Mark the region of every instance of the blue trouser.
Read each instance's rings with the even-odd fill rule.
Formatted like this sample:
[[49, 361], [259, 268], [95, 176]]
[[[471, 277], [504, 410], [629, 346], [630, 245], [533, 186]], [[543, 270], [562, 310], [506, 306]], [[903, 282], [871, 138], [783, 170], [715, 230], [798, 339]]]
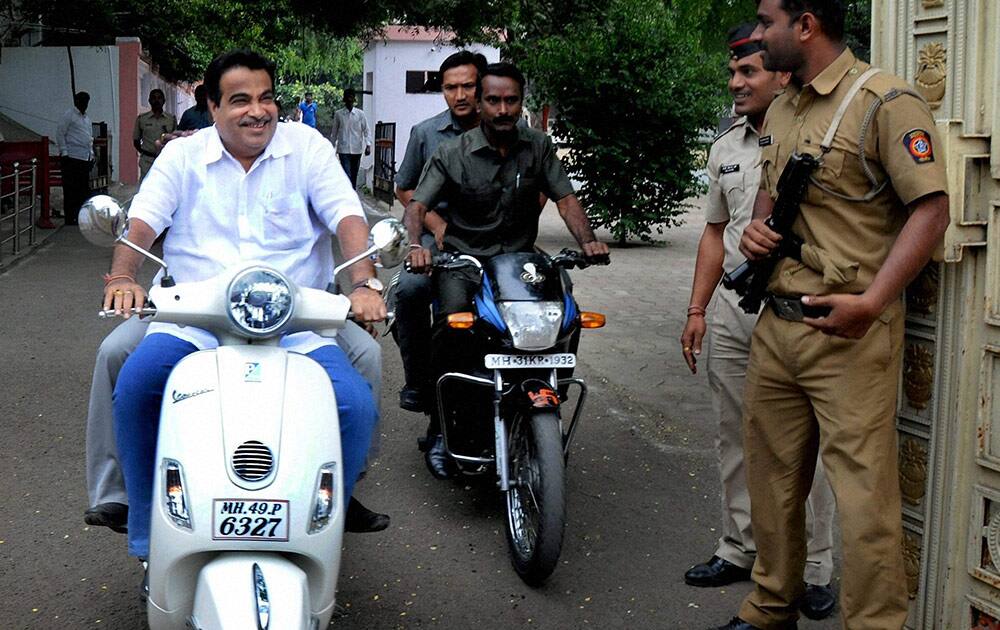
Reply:
[[[152, 494], [159, 416], [165, 384], [172, 369], [183, 357], [198, 350], [191, 343], [168, 334], [147, 335], [123, 365], [114, 392], [114, 415], [117, 444], [130, 507], [128, 519], [128, 538], [129, 554], [148, 558]], [[342, 350], [335, 346], [324, 346], [306, 355], [321, 365], [329, 375], [336, 395], [340, 425], [345, 505], [351, 495], [354, 483], [363, 468], [377, 417], [370, 387], [354, 369]]]

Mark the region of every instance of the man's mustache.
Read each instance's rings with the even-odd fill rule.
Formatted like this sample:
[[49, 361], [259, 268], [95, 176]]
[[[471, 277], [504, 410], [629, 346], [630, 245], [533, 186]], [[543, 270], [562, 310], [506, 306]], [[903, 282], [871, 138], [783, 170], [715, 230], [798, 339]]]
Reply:
[[239, 122], [239, 126], [243, 126], [264, 124], [266, 125], [272, 121], [272, 117], [270, 115], [266, 115], [261, 117], [247, 116], [242, 117]]

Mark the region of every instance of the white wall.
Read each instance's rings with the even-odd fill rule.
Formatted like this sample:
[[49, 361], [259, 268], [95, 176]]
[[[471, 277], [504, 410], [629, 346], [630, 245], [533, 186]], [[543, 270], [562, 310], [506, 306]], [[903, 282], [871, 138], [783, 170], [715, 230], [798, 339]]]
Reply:
[[[437, 70], [444, 59], [458, 50], [454, 47], [440, 45], [433, 42], [404, 42], [375, 40], [367, 46], [364, 57], [364, 77], [369, 72], [373, 72], [373, 95], [366, 97], [363, 106], [374, 134], [375, 122], [396, 122], [396, 146], [395, 153], [397, 170], [402, 162], [411, 127], [424, 120], [443, 111], [447, 107], [441, 93], [421, 94], [406, 94], [406, 71], [418, 71]], [[472, 45], [467, 49], [483, 53], [490, 63], [499, 61], [499, 49], [481, 45]]]
[[[38, 134], [48, 136], [53, 143], [51, 153], [57, 153], [54, 143], [56, 128], [63, 113], [73, 105], [68, 53], [65, 47], [14, 47], [3, 49], [0, 61], [0, 111]], [[116, 133], [118, 116], [118, 50], [114, 46], [102, 47], [72, 47], [77, 91], [86, 91], [92, 96], [87, 112], [92, 122], [107, 122], [110, 137]], [[117, 138], [112, 137], [112, 166], [114, 174], [118, 172]]]

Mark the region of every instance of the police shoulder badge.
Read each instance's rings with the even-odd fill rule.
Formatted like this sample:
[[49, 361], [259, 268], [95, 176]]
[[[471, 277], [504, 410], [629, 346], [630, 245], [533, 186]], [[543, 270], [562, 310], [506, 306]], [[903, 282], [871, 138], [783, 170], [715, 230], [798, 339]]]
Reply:
[[917, 164], [929, 163], [934, 161], [933, 149], [931, 139], [929, 135], [925, 130], [919, 129], [913, 129], [905, 134], [902, 141], [906, 149]]

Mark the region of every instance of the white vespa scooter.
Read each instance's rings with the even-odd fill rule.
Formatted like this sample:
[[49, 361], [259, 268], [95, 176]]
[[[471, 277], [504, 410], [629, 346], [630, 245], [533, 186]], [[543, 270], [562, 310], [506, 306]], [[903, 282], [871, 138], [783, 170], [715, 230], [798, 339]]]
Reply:
[[[340, 435], [336, 401], [327, 373], [310, 358], [278, 347], [281, 335], [310, 330], [331, 338], [349, 317], [350, 301], [344, 296], [296, 285], [279, 272], [258, 264], [245, 264], [204, 282], [173, 283], [162, 260], [126, 241], [126, 213], [112, 197], [100, 196], [90, 199], [80, 211], [80, 231], [96, 244], [124, 243], [163, 266], [164, 279], [150, 290], [148, 306], [132, 311], [158, 321], [205, 328], [218, 336], [219, 348], [192, 353], [176, 365], [167, 382], [161, 411], [152, 504], [147, 610], [150, 629], [314, 630], [327, 627], [334, 609], [344, 523]], [[408, 251], [407, 233], [399, 221], [387, 218], [374, 226], [369, 250], [337, 267], [335, 272], [378, 252], [385, 267], [400, 264]]]

